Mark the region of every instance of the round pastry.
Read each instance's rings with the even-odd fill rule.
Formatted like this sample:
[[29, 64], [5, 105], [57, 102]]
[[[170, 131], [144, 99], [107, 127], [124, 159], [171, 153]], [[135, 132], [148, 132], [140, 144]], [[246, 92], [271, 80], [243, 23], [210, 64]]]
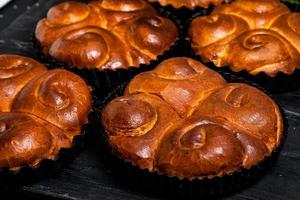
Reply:
[[184, 7], [192, 10], [196, 8], [196, 7], [200, 7], [207, 8], [211, 5], [218, 5], [222, 3], [223, 2], [228, 2], [231, 0], [147, 0], [150, 2], [158, 2], [163, 6], [171, 5], [173, 7], [177, 9]]
[[110, 147], [119, 157], [141, 169], [189, 181], [218, 178], [231, 175], [238, 172], [242, 169], [250, 169], [262, 162], [280, 148], [283, 142], [283, 132], [284, 126], [281, 111], [275, 102], [263, 92], [256, 88], [242, 83], [227, 83], [220, 75], [196, 61], [189, 58], [179, 57], [167, 60], [161, 63], [155, 70], [139, 74], [128, 84], [123, 96], [117, 97], [106, 105], [102, 111], [102, 122]]
[[71, 67], [75, 66], [79, 68], [97, 69], [101, 71], [106, 69], [113, 70], [122, 68], [127, 69], [130, 67], [138, 67], [142, 64], [148, 64], [169, 49], [175, 42], [178, 36], [178, 32], [174, 23], [166, 18], [160, 17], [154, 9], [147, 3], [143, 0], [128, 0], [124, 1], [110, 0], [95, 0], [88, 4], [70, 1], [61, 3], [52, 7], [48, 12], [47, 17], [38, 22], [35, 32], [35, 36], [45, 55], [52, 57], [60, 62], [65, 63]]
[[217, 6], [211, 15], [198, 17], [192, 21], [189, 30], [189, 36], [195, 53], [201, 56], [204, 62], [213, 62], [215, 66], [220, 67], [229, 66], [234, 72], [245, 71], [252, 75], [256, 75], [263, 73], [270, 77], [276, 77], [279, 73], [287, 74], [291, 74], [300, 67], [300, 33], [299, 24], [300, 14], [292, 12], [282, 3], [278, 0], [237, 0], [230, 4]]
[[72, 73], [65, 70], [48, 70], [43, 65], [32, 59], [15, 55], [0, 55], [0, 93], [1, 97], [0, 116], [0, 169], [7, 168], [11, 171], [16, 171], [25, 166], [37, 169], [41, 161], [46, 159], [53, 160], [57, 159], [61, 149], [66, 148], [71, 148], [75, 137], [81, 134], [81, 128], [88, 123], [88, 115], [91, 110], [91, 98], [90, 89], [80, 77]]

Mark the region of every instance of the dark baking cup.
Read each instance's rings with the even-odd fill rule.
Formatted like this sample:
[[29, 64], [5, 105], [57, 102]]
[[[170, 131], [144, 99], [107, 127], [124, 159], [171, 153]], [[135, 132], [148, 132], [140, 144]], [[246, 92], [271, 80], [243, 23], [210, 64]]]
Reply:
[[[229, 66], [220, 67], [216, 67], [213, 62], [204, 62], [200, 55], [196, 54], [191, 46], [191, 42], [188, 36], [188, 31], [191, 21], [198, 16], [202, 14], [195, 15], [195, 16], [184, 25], [183, 31], [186, 36], [186, 40], [185, 44], [190, 46], [185, 48], [190, 50], [189, 56], [203, 63], [210, 68], [223, 74], [230, 73], [249, 81], [257, 84], [266, 90], [271, 93], [281, 93], [288, 92], [300, 89], [300, 69], [295, 69], [294, 73], [290, 75], [286, 74], [282, 72], [279, 72], [276, 77], [271, 77], [266, 74], [262, 72], [256, 75], [252, 75], [245, 71], [235, 72], [231, 70]], [[298, 5], [284, 2], [290, 9], [291, 11], [295, 12], [300, 11], [300, 6]]]
[[103, 70], [93, 69], [90, 70], [86, 68], [79, 69], [75, 66], [71, 67], [64, 63], [58, 61], [53, 58], [44, 55], [33, 33], [33, 43], [35, 46], [37, 56], [41, 62], [51, 69], [56, 68], [61, 68], [69, 70], [75, 73], [83, 78], [90, 85], [94, 87], [97, 92], [97, 96], [101, 98], [105, 97], [108, 93], [121, 84], [129, 81], [136, 75], [142, 72], [154, 69], [159, 63], [166, 59], [176, 56], [178, 52], [182, 51], [181, 44], [185, 40], [182, 36], [183, 27], [182, 26], [180, 20], [178, 20], [176, 16], [172, 15], [170, 12], [161, 10], [159, 13], [159, 16], [164, 17], [170, 20], [175, 24], [178, 29], [178, 38], [163, 54], [159, 55], [154, 59], [147, 64], [141, 64], [137, 67], [131, 66], [127, 69], [121, 69], [111, 70], [107, 69]]
[[[283, 136], [280, 145], [273, 151], [271, 155], [267, 156], [257, 164], [248, 169], [244, 168], [241, 168], [230, 174], [219, 177], [189, 180], [185, 179], [181, 180], [175, 177], [169, 177], [166, 175], [161, 175], [156, 172], [150, 172], [145, 169], [141, 169], [122, 159], [113, 149], [110, 145], [108, 140], [108, 136], [103, 127], [101, 129], [102, 139], [107, 147], [107, 151], [112, 155], [109, 161], [113, 172], [119, 177], [119, 181], [134, 191], [143, 192], [158, 197], [193, 199], [200, 198], [213, 198], [226, 196], [243, 189], [251, 185], [260, 179], [273, 165], [277, 159], [286, 140], [288, 132], [288, 125], [285, 113], [278, 103], [274, 100], [279, 106], [284, 122]], [[122, 96], [125, 88], [127, 84], [125, 83], [118, 87], [106, 97], [103, 101], [98, 104], [99, 108], [98, 112], [109, 102], [119, 96]], [[273, 99], [274, 99], [269, 93], [256, 84], [230, 74], [223, 74], [223, 76], [229, 83], [233, 82], [246, 83], [261, 90]]]
[[80, 134], [74, 137], [72, 142], [72, 146], [68, 148], [61, 148], [55, 159], [56, 160], [46, 159], [42, 160], [37, 166], [33, 168], [29, 166], [22, 166], [19, 170], [15, 171], [10, 171], [9, 168], [4, 168], [0, 169], [0, 188], [5, 191], [14, 191], [25, 185], [30, 184], [49, 177], [58, 173], [62, 168], [71, 163], [78, 155], [82, 150], [84, 146], [85, 140], [85, 135], [89, 132], [92, 127], [90, 124], [95, 121], [96, 116], [94, 112], [90, 112], [88, 117], [90, 122], [84, 125], [83, 125], [81, 129]]

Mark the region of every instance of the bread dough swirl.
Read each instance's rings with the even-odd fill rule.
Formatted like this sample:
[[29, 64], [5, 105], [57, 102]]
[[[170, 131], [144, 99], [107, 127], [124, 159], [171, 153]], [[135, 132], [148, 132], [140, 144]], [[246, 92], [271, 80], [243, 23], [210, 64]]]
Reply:
[[48, 70], [43, 65], [32, 59], [19, 56], [15, 55], [8, 55], [4, 54], [0, 56], [0, 87], [2, 92], [0, 94], [2, 101], [0, 105], [0, 112], [9, 112], [11, 109], [12, 103], [15, 97], [26, 84], [34, 77]]

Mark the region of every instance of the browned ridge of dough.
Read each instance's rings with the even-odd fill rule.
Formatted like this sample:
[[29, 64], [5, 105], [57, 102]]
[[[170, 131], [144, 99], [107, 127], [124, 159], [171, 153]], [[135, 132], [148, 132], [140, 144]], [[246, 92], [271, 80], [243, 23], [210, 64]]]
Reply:
[[195, 179], [201, 179], [205, 177], [223, 176], [241, 168], [249, 168], [261, 161], [268, 156], [280, 145], [283, 131], [283, 120], [279, 109], [275, 102], [263, 92], [247, 84], [235, 83], [228, 83], [217, 73], [198, 62], [189, 58], [180, 57], [170, 59], [163, 62], [152, 71], [142, 73], [136, 76], [128, 85], [123, 96], [113, 99], [102, 111], [102, 123], [108, 135], [110, 145], [119, 156], [125, 160], [144, 169], [180, 178]]
[[287, 74], [292, 74], [294, 70], [300, 68], [300, 14], [292, 12], [282, 3], [278, 0], [237, 0], [232, 3], [217, 6], [211, 15], [198, 17], [193, 20], [189, 29], [189, 35], [195, 53], [201, 56], [205, 62], [212, 62], [218, 67], [229, 66], [233, 71], [238, 72], [244, 70], [253, 75], [256, 75], [262, 72], [271, 77], [275, 77], [280, 72]]

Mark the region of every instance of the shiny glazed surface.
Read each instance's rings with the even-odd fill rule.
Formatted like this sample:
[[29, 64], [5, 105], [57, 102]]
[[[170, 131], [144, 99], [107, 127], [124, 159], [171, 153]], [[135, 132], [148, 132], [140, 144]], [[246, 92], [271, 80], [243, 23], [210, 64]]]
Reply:
[[262, 72], [271, 77], [275, 76], [280, 72], [287, 74], [292, 74], [294, 70], [300, 67], [300, 14], [291, 12], [285, 5], [278, 0], [237, 0], [230, 4], [217, 6], [210, 16], [196, 17], [190, 25], [189, 34], [195, 53], [201, 56], [205, 62], [213, 62], [217, 67], [229, 66], [232, 70], [237, 72], [244, 70], [248, 71], [250, 74], [255, 75]]
[[17, 170], [23, 166], [37, 167], [41, 160], [46, 159], [55, 159], [58, 153], [61, 148], [68, 148], [72, 146], [73, 138], [81, 133], [81, 127], [88, 122], [88, 114], [91, 110], [91, 98], [90, 89], [80, 77], [72, 73], [65, 70], [49, 70], [41, 64], [34, 60], [29, 58], [16, 55], [6, 55], [0, 55], [0, 94], [1, 98], [0, 115], [0, 168], [8, 167], [11, 170]]
[[127, 68], [131, 66], [137, 67], [141, 64], [146, 64], [169, 49], [172, 44], [177, 40], [178, 34], [177, 28], [173, 22], [165, 18], [159, 16], [151, 6], [143, 0], [127, 0], [123, 1], [111, 0], [95, 0], [87, 4], [73, 1], [61, 3], [52, 7], [48, 12], [46, 18], [40, 20], [36, 26], [35, 35], [42, 48], [44, 54], [52, 57], [59, 61], [67, 64], [71, 67], [75, 66], [79, 68], [97, 69], [102, 70], [107, 69], [114, 70], [120, 68]]
[[112, 147], [119, 156], [129, 162], [142, 168], [177, 177], [181, 179], [185, 178], [190, 179], [219, 176], [230, 173], [240, 168], [249, 168], [262, 160], [278, 147], [281, 141], [283, 128], [282, 116], [278, 107], [273, 100], [261, 91], [247, 84], [235, 83], [228, 83], [216, 72], [209, 69], [197, 61], [187, 58], [171, 58], [161, 63], [155, 70], [139, 74], [129, 83], [123, 96], [117, 98], [108, 103], [102, 112], [102, 123], [108, 135], [109, 141]]

